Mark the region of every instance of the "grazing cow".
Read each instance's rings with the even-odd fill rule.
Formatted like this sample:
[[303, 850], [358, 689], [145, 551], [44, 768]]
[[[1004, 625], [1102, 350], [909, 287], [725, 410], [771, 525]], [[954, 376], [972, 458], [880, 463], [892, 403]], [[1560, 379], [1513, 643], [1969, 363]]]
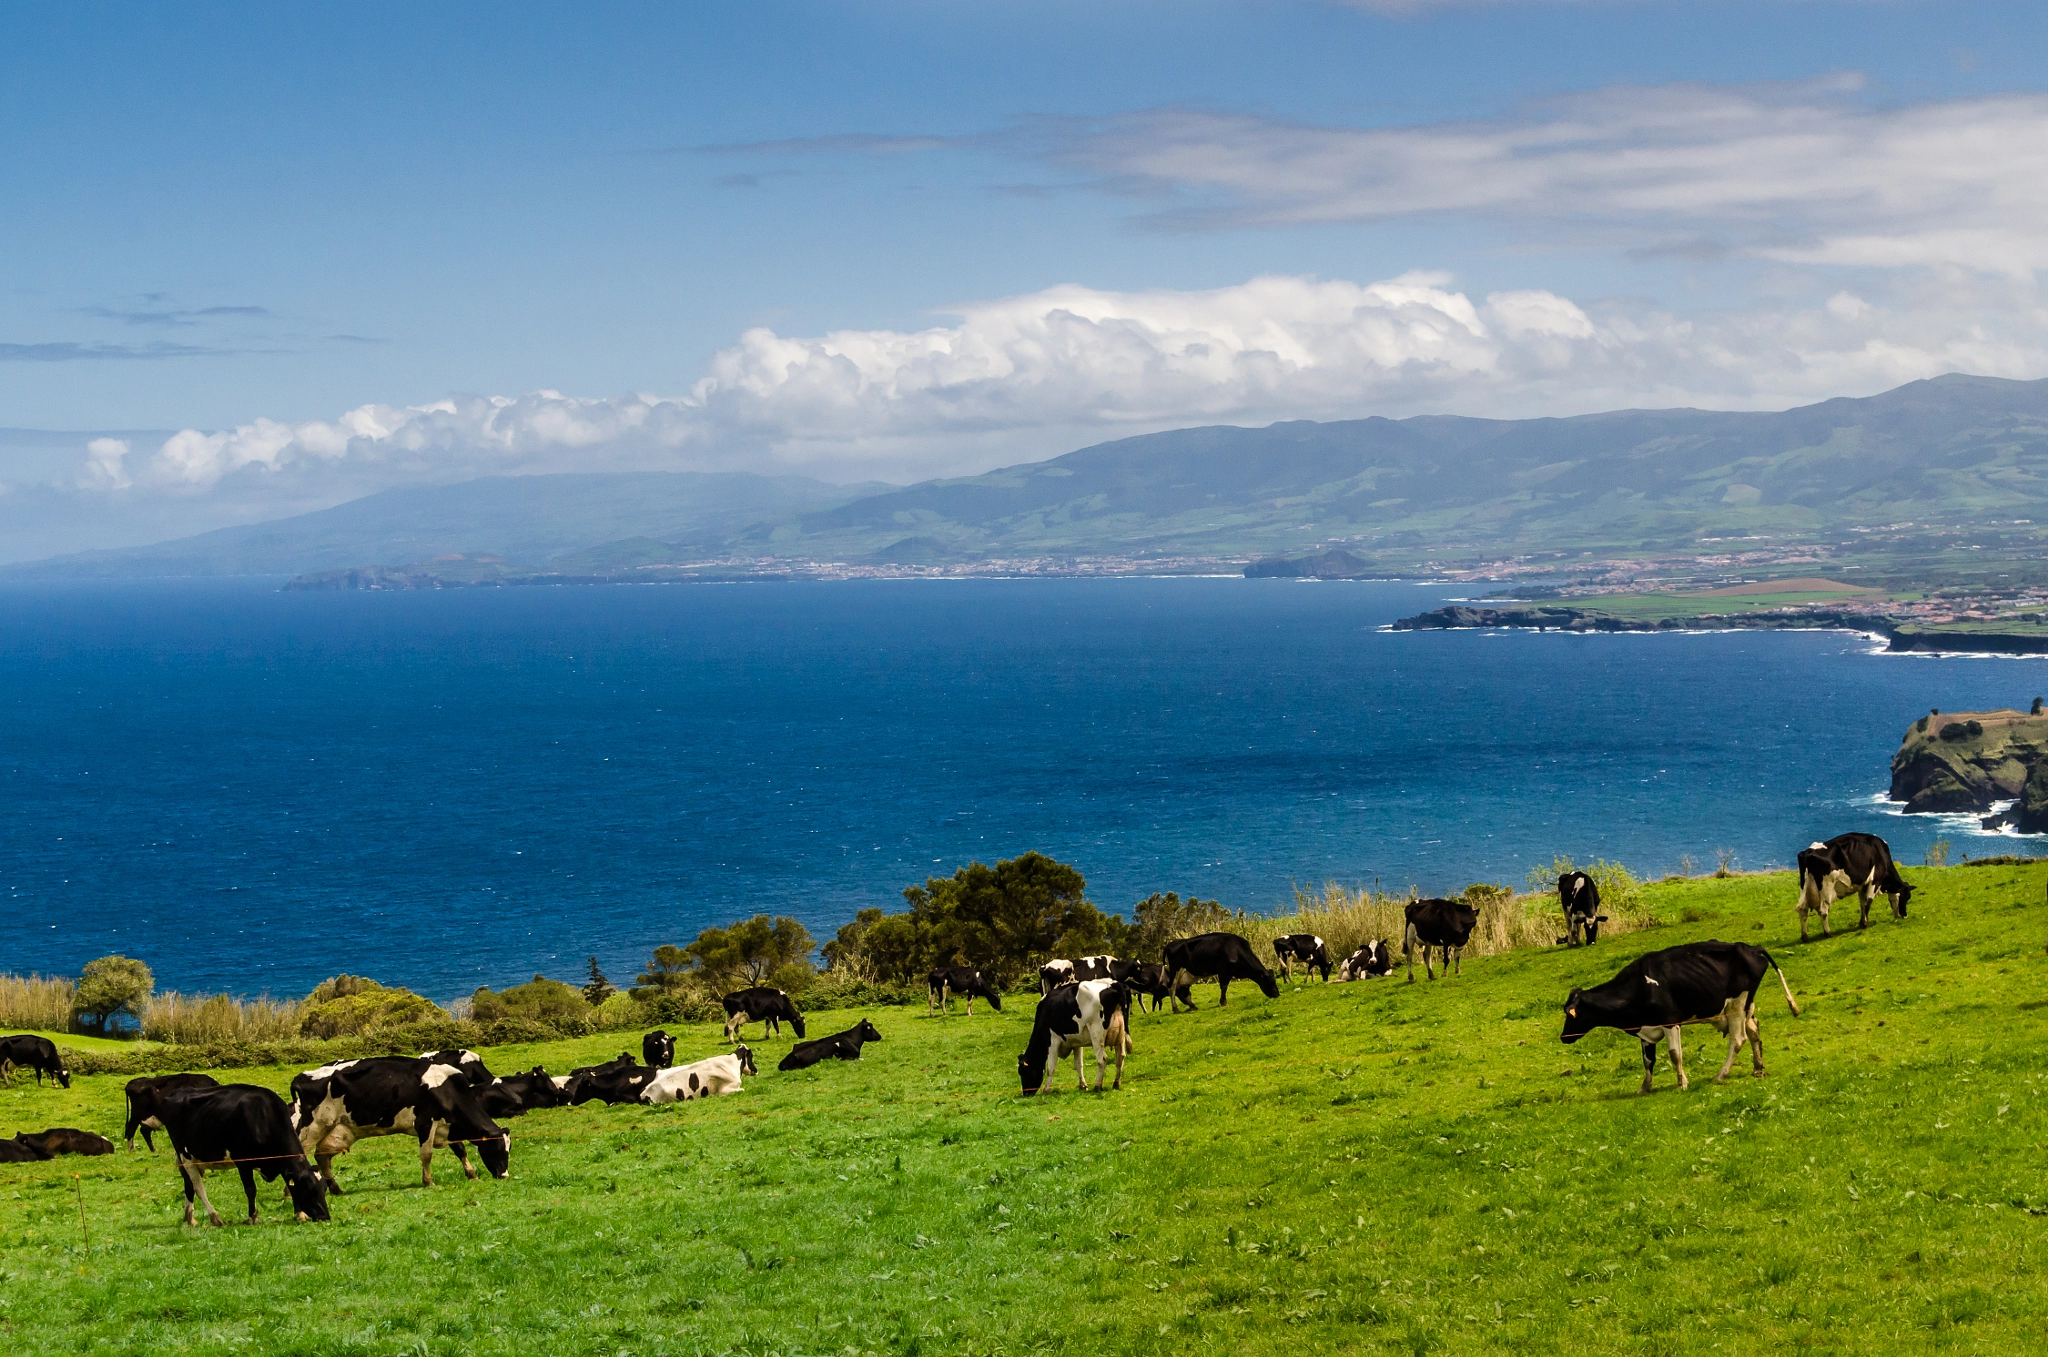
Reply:
[[114, 1142], [96, 1133], [70, 1128], [50, 1128], [39, 1135], [19, 1134], [13, 1139], [39, 1152], [45, 1158], [68, 1154], [91, 1156], [106, 1155], [114, 1152]]
[[1295, 934], [1276, 937], [1272, 944], [1284, 978], [1291, 980], [1291, 966], [1298, 962], [1311, 972], [1319, 969], [1325, 982], [1329, 982], [1332, 966], [1323, 938], [1310, 934]]
[[70, 1073], [60, 1059], [56, 1046], [48, 1038], [29, 1034], [0, 1037], [0, 1087], [11, 1087], [11, 1072], [17, 1068], [34, 1069], [39, 1087], [45, 1072], [64, 1088], [70, 1088]]
[[643, 1037], [642, 1060], [647, 1067], [664, 1070], [674, 1065], [675, 1044], [674, 1039], [662, 1029], [648, 1033]]
[[1041, 968], [1040, 975], [1042, 996], [1050, 993], [1061, 985], [1076, 982], [1075, 965], [1072, 960], [1054, 959], [1049, 961]]
[[1455, 959], [1461, 975], [1461, 954], [1477, 921], [1477, 909], [1462, 902], [1439, 898], [1416, 900], [1405, 907], [1404, 957], [1407, 963], [1407, 982], [1413, 983], [1413, 950], [1419, 943], [1424, 959], [1427, 979], [1434, 980], [1434, 972], [1431, 963], [1431, 948], [1440, 948], [1447, 975], [1451, 973]]
[[521, 1115], [530, 1110], [566, 1105], [569, 1099], [562, 1086], [564, 1082], [551, 1078], [542, 1067], [536, 1066], [530, 1071], [498, 1078], [484, 1088], [476, 1091], [484, 1112], [495, 1121]]
[[1607, 917], [1598, 913], [1600, 901], [1597, 883], [1585, 872], [1575, 870], [1561, 874], [1557, 881], [1557, 890], [1568, 933], [1557, 941], [1573, 947], [1580, 945], [1581, 935], [1586, 946], [1596, 943], [1599, 924], [1607, 921]]
[[1112, 1088], [1120, 1089], [1124, 1057], [1133, 1050], [1127, 1030], [1131, 995], [1120, 982], [1101, 980], [1063, 986], [1041, 999], [1035, 1014], [1032, 1034], [1024, 1051], [1017, 1057], [1023, 1095], [1036, 1095], [1044, 1085], [1049, 1070], [1055, 1070], [1067, 1054], [1073, 1055], [1079, 1089], [1087, 1090], [1082, 1052], [1093, 1047], [1097, 1074], [1094, 1091], [1101, 1092], [1107, 1062], [1106, 1050], [1115, 1057], [1116, 1075]]
[[470, 1088], [480, 1089], [491, 1084], [496, 1077], [484, 1065], [480, 1057], [473, 1051], [462, 1049], [427, 1052], [420, 1053], [420, 1058], [434, 1064], [453, 1066], [458, 1069]]
[[208, 1168], [234, 1166], [239, 1172], [248, 1202], [248, 1224], [257, 1221], [255, 1173], [272, 1182], [282, 1177], [299, 1221], [328, 1221], [327, 1188], [308, 1160], [294, 1131], [288, 1106], [275, 1092], [257, 1085], [235, 1085], [167, 1090], [160, 1097], [155, 1112], [175, 1150], [186, 1196], [186, 1225], [194, 1224], [193, 1199], [196, 1192], [214, 1226], [224, 1223], [206, 1195], [203, 1176]]
[[1860, 900], [1859, 928], [1867, 928], [1872, 902], [1878, 893], [1886, 894], [1896, 919], [1905, 919], [1909, 900], [1915, 888], [1900, 875], [1885, 839], [1867, 833], [1851, 832], [1809, 846], [1797, 856], [1800, 895], [1797, 906], [1802, 942], [1807, 940], [1807, 919], [1810, 911], [1819, 912], [1824, 936], [1830, 936], [1829, 911], [1835, 900], [1854, 893]]
[[933, 969], [928, 976], [928, 1007], [935, 1008], [942, 1014], [946, 1012], [950, 997], [957, 994], [965, 997], [967, 1014], [971, 1017], [973, 1000], [978, 996], [986, 999], [993, 1010], [1001, 1012], [1000, 994], [982, 970], [970, 967], [950, 966]]
[[1165, 966], [1154, 963], [1132, 963], [1124, 975], [1116, 977], [1132, 995], [1136, 1006], [1142, 1008], [1146, 999], [1150, 999], [1150, 1009], [1154, 1012], [1165, 1003], [1172, 992]]
[[638, 1065], [624, 1065], [577, 1075], [569, 1085], [568, 1102], [578, 1106], [591, 1101], [601, 1101], [611, 1106], [638, 1101], [641, 1093], [664, 1071]]
[[1790, 1010], [1796, 1016], [1800, 1013], [1781, 970], [1767, 951], [1749, 944], [1706, 941], [1682, 945], [1645, 955], [1628, 964], [1610, 981], [1590, 989], [1573, 989], [1566, 1003], [1562, 1041], [1570, 1045], [1596, 1027], [1611, 1026], [1635, 1034], [1641, 1043], [1644, 1072], [1641, 1092], [1651, 1091], [1658, 1039], [1666, 1037], [1681, 1090], [1690, 1087], [1682, 1063], [1681, 1027], [1688, 1022], [1710, 1022], [1728, 1038], [1727, 1058], [1715, 1080], [1725, 1081], [1745, 1040], [1753, 1044], [1754, 1075], [1765, 1074], [1760, 1028], [1755, 1015], [1758, 987], [1767, 970], [1776, 970]]
[[417, 1058], [385, 1057], [343, 1061], [295, 1076], [292, 1082], [291, 1123], [307, 1156], [315, 1159], [329, 1191], [341, 1191], [331, 1168], [334, 1155], [347, 1153], [356, 1140], [406, 1132], [417, 1135], [423, 1186], [432, 1187], [431, 1160], [433, 1150], [445, 1146], [454, 1151], [468, 1179], [477, 1177], [466, 1150], [473, 1141], [489, 1173], [500, 1180], [509, 1176], [509, 1135], [489, 1117], [458, 1068]]
[[48, 1158], [17, 1138], [0, 1139], [0, 1163], [17, 1163], [40, 1162]]
[[1101, 954], [1073, 959], [1073, 979], [1078, 982], [1118, 978], [1117, 971], [1132, 964], [1110, 955]]
[[731, 1052], [675, 1068], [664, 1069], [641, 1089], [638, 1101], [648, 1104], [662, 1104], [704, 1097], [738, 1093], [741, 1089], [743, 1076], [756, 1076], [757, 1070], [750, 1049], [742, 1043]]
[[1196, 1006], [1191, 999], [1191, 986], [1194, 980], [1214, 978], [1219, 982], [1219, 1006], [1227, 1006], [1228, 986], [1233, 979], [1252, 979], [1269, 1000], [1279, 996], [1279, 988], [1271, 973], [1257, 958], [1249, 942], [1241, 936], [1225, 932], [1214, 932], [1171, 941], [1165, 947], [1164, 969], [1169, 979], [1169, 990], [1177, 1009], [1182, 1004], [1192, 1011]]
[[1391, 954], [1385, 940], [1374, 940], [1364, 944], [1342, 962], [1337, 971], [1336, 979], [1339, 983], [1389, 976], [1392, 968]]
[[722, 1004], [727, 1015], [725, 1033], [728, 1043], [737, 1043], [744, 1026], [754, 1022], [764, 1022], [769, 1033], [779, 1034], [781, 1022], [786, 1021], [792, 1026], [798, 1040], [804, 1038], [806, 1032], [804, 1020], [788, 994], [774, 987], [756, 986], [723, 996]]
[[789, 1071], [807, 1068], [825, 1059], [859, 1060], [864, 1042], [882, 1040], [882, 1035], [864, 1018], [856, 1025], [841, 1032], [815, 1040], [797, 1043], [778, 1065], [778, 1070]]
[[217, 1087], [219, 1082], [211, 1076], [199, 1073], [178, 1073], [165, 1075], [136, 1077], [126, 1085], [127, 1120], [124, 1133], [128, 1149], [132, 1152], [135, 1135], [139, 1128], [150, 1151], [155, 1152], [151, 1131], [163, 1129], [155, 1113], [158, 1098], [165, 1093], [180, 1089]]

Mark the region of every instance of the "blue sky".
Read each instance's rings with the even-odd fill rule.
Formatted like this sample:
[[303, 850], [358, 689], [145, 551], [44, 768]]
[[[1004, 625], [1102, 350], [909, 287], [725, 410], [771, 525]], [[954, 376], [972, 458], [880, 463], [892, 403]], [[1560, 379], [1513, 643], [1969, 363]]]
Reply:
[[[2048, 313], [2036, 291], [2048, 198], [2043, 7], [1948, 3], [1254, 4], [838, 4], [299, 7], [10, 6], [1, 14], [0, 427], [57, 432], [0, 439], [0, 556], [270, 516], [393, 484], [505, 471], [654, 466], [798, 470], [842, 480], [969, 471], [1159, 426], [1446, 411], [1516, 416], [1652, 403], [1766, 407], [1876, 390], [1947, 369], [2048, 377]], [[8, 538], [32, 510], [40, 536]]]

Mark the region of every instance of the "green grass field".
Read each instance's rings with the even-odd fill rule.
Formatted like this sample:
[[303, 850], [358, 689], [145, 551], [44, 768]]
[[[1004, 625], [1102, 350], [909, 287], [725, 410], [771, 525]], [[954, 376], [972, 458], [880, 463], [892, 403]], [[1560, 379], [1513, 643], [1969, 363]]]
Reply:
[[[1139, 1016], [1123, 1091], [1019, 1098], [1013, 1071], [1032, 1005], [939, 1020], [913, 1008], [870, 1012], [887, 1039], [859, 1063], [774, 1073], [787, 1042], [756, 1042], [764, 1072], [736, 1097], [673, 1108], [553, 1109], [513, 1122], [513, 1177], [465, 1184], [446, 1153], [423, 1190], [410, 1138], [373, 1140], [341, 1160], [332, 1224], [293, 1224], [271, 1185], [258, 1227], [188, 1228], [168, 1154], [0, 1167], [0, 1324], [7, 1353], [783, 1354], [1099, 1352], [2016, 1353], [2048, 1351], [2048, 1122], [2044, 866], [1917, 869], [1913, 918], [1798, 946], [1788, 874], [1650, 887], [1663, 927], [1580, 950], [1540, 949], [1473, 962], [1454, 980], [1289, 986], [1271, 1003], [1246, 986], [1228, 1010]], [[1760, 1005], [1770, 1076], [1712, 1083], [1723, 1047], [1709, 1028], [1691, 1029], [1690, 1092], [1677, 1092], [1666, 1061], [1646, 1098], [1634, 1038], [1603, 1032], [1570, 1049], [1557, 1042], [1566, 990], [1604, 979], [1639, 952], [1710, 936], [1766, 944], [1786, 969], [1806, 1016], [1792, 1019], [1773, 983]], [[118, 1135], [121, 1079], [0, 1092], [0, 1128], [82, 1125]], [[500, 1073], [544, 1059], [551, 1070], [617, 1053], [617, 1037], [486, 1053]], [[233, 1176], [213, 1175], [214, 1200], [232, 1217], [241, 1199]], [[708, 1026], [682, 1038], [680, 1059], [718, 1049]], [[241, 1076], [282, 1089], [293, 1071], [263, 1068]], [[859, 1015], [833, 1012], [815, 1030], [836, 1030]]]

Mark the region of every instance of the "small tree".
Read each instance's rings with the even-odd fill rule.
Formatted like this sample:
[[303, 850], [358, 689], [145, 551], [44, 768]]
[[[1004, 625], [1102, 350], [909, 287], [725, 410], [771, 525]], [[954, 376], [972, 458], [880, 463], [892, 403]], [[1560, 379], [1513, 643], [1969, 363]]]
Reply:
[[675, 993], [687, 984], [691, 967], [690, 959], [681, 948], [665, 944], [656, 948], [647, 971], [637, 976], [632, 997], [646, 999], [658, 998]]
[[597, 958], [593, 955], [588, 958], [588, 981], [582, 989], [582, 994], [586, 1002], [593, 1007], [600, 1006], [617, 991], [600, 969]]
[[90, 1018], [98, 1032], [104, 1035], [112, 1018], [125, 1014], [139, 1020], [153, 992], [153, 976], [148, 966], [141, 961], [118, 955], [108, 955], [89, 962], [84, 969], [74, 992], [74, 1014], [81, 1019]]
[[764, 914], [721, 928], [706, 928], [683, 951], [706, 977], [721, 984], [739, 981], [758, 986], [777, 970], [806, 958], [815, 946], [812, 937], [798, 920], [785, 916], [770, 917]]

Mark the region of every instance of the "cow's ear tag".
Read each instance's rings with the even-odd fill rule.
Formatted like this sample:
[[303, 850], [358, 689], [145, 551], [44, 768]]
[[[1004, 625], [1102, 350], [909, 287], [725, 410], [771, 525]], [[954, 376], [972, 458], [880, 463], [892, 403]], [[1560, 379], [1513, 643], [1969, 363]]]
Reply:
[[1567, 1009], [1568, 1016], [1576, 1017], [1576, 1009], [1575, 1006]]

